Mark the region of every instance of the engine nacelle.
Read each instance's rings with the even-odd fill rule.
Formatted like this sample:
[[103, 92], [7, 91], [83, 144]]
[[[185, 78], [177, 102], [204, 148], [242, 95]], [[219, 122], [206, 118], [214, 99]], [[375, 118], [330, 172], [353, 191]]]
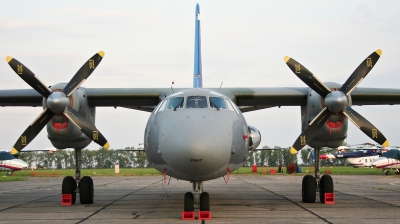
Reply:
[[[93, 141], [85, 135], [80, 129], [69, 120], [61, 113], [54, 115], [47, 125], [48, 138], [51, 142], [53, 146], [59, 149], [70, 148], [83, 148], [89, 145]], [[95, 120], [95, 107], [90, 107], [87, 101], [85, 90], [85, 88], [81, 87], [76, 89], [69, 98], [69, 106], [78, 112], [83, 116], [90, 122], [94, 124]], [[51, 90], [56, 91], [62, 91], [67, 84], [65, 83], [60, 83], [51, 87]], [[43, 98], [43, 107], [45, 110], [47, 101]]]
[[257, 148], [260, 144], [261, 140], [261, 134], [259, 130], [252, 126], [248, 125], [249, 137], [249, 150], [253, 150]]

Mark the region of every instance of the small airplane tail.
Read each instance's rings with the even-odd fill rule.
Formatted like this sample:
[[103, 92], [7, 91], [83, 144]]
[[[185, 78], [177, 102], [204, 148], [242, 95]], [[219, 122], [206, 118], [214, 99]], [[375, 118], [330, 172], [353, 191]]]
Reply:
[[202, 72], [201, 53], [201, 44], [200, 25], [200, 9], [199, 4], [196, 5], [195, 24], [195, 44], [194, 63], [194, 78], [193, 87], [196, 88], [202, 88]]

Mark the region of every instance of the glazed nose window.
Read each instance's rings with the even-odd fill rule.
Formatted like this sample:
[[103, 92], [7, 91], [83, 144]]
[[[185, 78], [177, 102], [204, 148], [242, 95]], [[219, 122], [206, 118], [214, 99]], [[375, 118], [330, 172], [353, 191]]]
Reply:
[[207, 108], [207, 100], [205, 96], [189, 96], [188, 95], [187, 100], [186, 108]]

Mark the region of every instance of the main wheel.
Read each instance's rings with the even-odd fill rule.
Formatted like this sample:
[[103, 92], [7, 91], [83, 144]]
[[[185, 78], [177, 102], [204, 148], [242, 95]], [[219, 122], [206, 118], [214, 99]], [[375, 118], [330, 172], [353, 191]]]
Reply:
[[210, 211], [210, 209], [209, 194], [207, 192], [203, 192], [200, 196], [200, 211]]
[[62, 184], [62, 194], [71, 194], [72, 196], [72, 204], [74, 204], [76, 200], [76, 183], [75, 179], [71, 176], [68, 176], [64, 178]]
[[332, 193], [334, 192], [333, 181], [331, 176], [329, 175], [323, 175], [320, 180], [320, 185], [319, 183], [320, 189], [320, 193], [319, 191], [320, 199], [321, 203], [324, 203], [325, 199], [325, 193]]
[[311, 175], [307, 175], [303, 177], [302, 186], [302, 201], [306, 203], [314, 203], [316, 199], [316, 183], [315, 178]]
[[83, 176], [79, 183], [79, 190], [80, 200], [81, 204], [91, 204], [93, 203], [94, 191], [93, 181], [91, 177], [87, 176]]
[[191, 192], [187, 192], [186, 194], [185, 192], [184, 199], [184, 211], [194, 211], [194, 197], [192, 193]]
[[385, 173], [385, 175], [390, 175], [390, 171], [388, 169]]

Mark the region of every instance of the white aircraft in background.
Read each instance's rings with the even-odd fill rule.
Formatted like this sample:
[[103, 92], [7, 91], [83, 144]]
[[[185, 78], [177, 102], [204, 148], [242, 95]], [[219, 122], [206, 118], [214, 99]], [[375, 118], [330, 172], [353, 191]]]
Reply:
[[1, 151], [0, 154], [0, 172], [5, 171], [9, 173], [7, 174], [11, 174], [15, 171], [18, 171], [28, 167], [28, 164], [22, 160], [21, 159], [17, 159], [10, 153], [6, 151]]
[[396, 170], [395, 174], [400, 174], [400, 150], [398, 149], [390, 149], [389, 151], [385, 153], [385, 155], [372, 161], [371, 163], [365, 165], [372, 167], [381, 168], [382, 168], [382, 171], [386, 171], [386, 175], [389, 175], [390, 173], [389, 169], [390, 170], [394, 169]]

